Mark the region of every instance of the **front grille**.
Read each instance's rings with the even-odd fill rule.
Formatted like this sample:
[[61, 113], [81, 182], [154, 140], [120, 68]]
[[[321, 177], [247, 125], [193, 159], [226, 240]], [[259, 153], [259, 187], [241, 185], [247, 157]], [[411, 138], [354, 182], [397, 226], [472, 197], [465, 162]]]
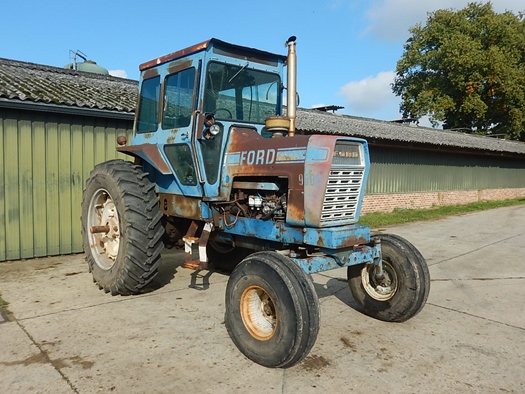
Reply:
[[363, 181], [364, 169], [348, 168], [346, 169], [338, 167], [331, 169], [324, 198], [320, 223], [324, 224], [337, 221], [355, 221]]

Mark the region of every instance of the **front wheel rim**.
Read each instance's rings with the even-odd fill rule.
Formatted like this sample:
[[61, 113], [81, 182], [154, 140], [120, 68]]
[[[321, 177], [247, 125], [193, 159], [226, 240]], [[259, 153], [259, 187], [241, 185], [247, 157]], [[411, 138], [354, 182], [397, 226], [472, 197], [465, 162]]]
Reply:
[[87, 227], [85, 230], [89, 237], [91, 253], [97, 265], [104, 270], [108, 270], [112, 268], [118, 255], [120, 242], [120, 225], [118, 211], [112, 198], [108, 191], [104, 189], [98, 189], [93, 195], [89, 203], [87, 221]]
[[376, 278], [376, 266], [373, 264], [366, 264], [363, 268], [361, 272], [362, 285], [368, 295], [378, 301], [387, 301], [394, 297], [397, 291], [398, 285], [398, 280], [396, 272], [392, 265], [387, 261], [383, 260], [382, 262], [384, 275], [381, 279]]
[[240, 303], [240, 311], [243, 323], [250, 335], [259, 340], [264, 341], [271, 339], [276, 332], [278, 318], [274, 302], [268, 293], [262, 287], [256, 286], [250, 286], [244, 290], [241, 296]]

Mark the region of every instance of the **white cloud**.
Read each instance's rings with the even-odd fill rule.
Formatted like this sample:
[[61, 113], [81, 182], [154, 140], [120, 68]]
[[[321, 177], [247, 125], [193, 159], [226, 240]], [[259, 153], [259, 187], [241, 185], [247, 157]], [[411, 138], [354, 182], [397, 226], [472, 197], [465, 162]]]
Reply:
[[[370, 23], [366, 32], [374, 35], [378, 38], [387, 41], [405, 41], [409, 36], [408, 29], [418, 23], [425, 24], [429, 13], [439, 9], [462, 9], [475, 0], [377, 0], [372, 2], [366, 13]], [[376, 76], [370, 76], [359, 81], [352, 81], [340, 88], [340, 94], [346, 98], [348, 112], [354, 115], [372, 117], [377, 119], [390, 120], [400, 118], [399, 108], [400, 98], [394, 95], [391, 89], [391, 84], [394, 80], [395, 75], [394, 71], [379, 72]], [[521, 11], [525, 11], [525, 5], [522, 0], [498, 0], [492, 2], [494, 12], [500, 12], [510, 11], [516, 14]], [[427, 126], [431, 125], [427, 119], [421, 119], [420, 124]]]
[[347, 110], [354, 115], [359, 116], [376, 116], [380, 113], [385, 113], [384, 117], [399, 118], [399, 99], [392, 93], [391, 84], [394, 80], [395, 74], [394, 70], [385, 72], [380, 72], [374, 76], [370, 76], [359, 81], [352, 81], [340, 88], [340, 94], [343, 95], [347, 104]]
[[125, 70], [109, 70], [109, 74], [112, 76], [123, 78], [128, 78], [127, 73]]
[[[427, 19], [428, 13], [440, 9], [454, 9], [458, 10], [466, 7], [469, 2], [474, 2], [474, 0], [380, 0], [372, 3], [372, 6], [365, 12], [370, 22], [366, 32], [376, 35], [379, 38], [391, 41], [405, 41], [409, 36], [408, 29], [418, 23], [425, 24]], [[525, 5], [522, 0], [500, 0], [492, 2], [494, 11], [498, 12], [511, 11], [515, 13], [525, 10]]]

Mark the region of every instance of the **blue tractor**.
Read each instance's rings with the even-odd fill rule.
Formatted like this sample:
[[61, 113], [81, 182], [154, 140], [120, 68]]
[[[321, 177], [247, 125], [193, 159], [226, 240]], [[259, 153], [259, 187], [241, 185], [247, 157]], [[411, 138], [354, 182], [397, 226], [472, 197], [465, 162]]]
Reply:
[[[401, 322], [413, 317], [423, 308], [429, 292], [430, 280], [426, 261], [414, 246], [399, 236], [384, 234], [371, 236], [369, 228], [357, 224], [370, 164], [366, 140], [342, 136], [309, 134], [296, 129], [296, 37], [287, 40], [288, 55], [284, 56], [213, 39], [142, 64], [138, 100], [132, 142], [120, 136], [117, 150], [131, 156], [132, 161], [114, 160], [99, 164], [92, 171], [85, 187], [82, 205], [82, 229], [86, 259], [95, 281], [101, 289], [114, 295], [139, 293], [156, 276], [165, 242], [179, 241], [185, 248], [185, 267], [202, 270], [214, 268], [230, 272], [226, 290], [225, 324], [230, 337], [241, 352], [255, 362], [268, 367], [290, 367], [302, 360], [316, 342], [320, 316], [318, 299], [310, 274], [347, 266], [349, 288], [355, 300], [365, 314], [384, 321]], [[285, 117], [283, 113], [283, 96], [287, 97]], [[285, 96], [284, 71], [286, 66], [287, 70]]]

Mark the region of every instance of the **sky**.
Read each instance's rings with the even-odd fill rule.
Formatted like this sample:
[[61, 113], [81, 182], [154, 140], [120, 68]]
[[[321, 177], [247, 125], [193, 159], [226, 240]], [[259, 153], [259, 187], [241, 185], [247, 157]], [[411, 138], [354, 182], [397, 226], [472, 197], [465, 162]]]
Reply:
[[[2, 32], [0, 36], [0, 57], [9, 59], [60, 67], [72, 62], [71, 54], [78, 50], [116, 76], [139, 80], [139, 64], [211, 38], [216, 38], [232, 43], [286, 55], [285, 41], [294, 34], [297, 38], [297, 54], [299, 106], [305, 108], [329, 105], [343, 106], [337, 113], [389, 121], [402, 118], [399, 109], [400, 99], [393, 94], [391, 88], [397, 61], [402, 57], [404, 43], [410, 36], [409, 28], [426, 22], [428, 13], [440, 9], [462, 9], [468, 4], [467, 0], [316, 0], [158, 0], [154, 1], [114, 0], [67, 1], [63, 0], [3, 0], [0, 9]], [[511, 11], [517, 13], [525, 10], [524, 0], [492, 0], [495, 12]]]

